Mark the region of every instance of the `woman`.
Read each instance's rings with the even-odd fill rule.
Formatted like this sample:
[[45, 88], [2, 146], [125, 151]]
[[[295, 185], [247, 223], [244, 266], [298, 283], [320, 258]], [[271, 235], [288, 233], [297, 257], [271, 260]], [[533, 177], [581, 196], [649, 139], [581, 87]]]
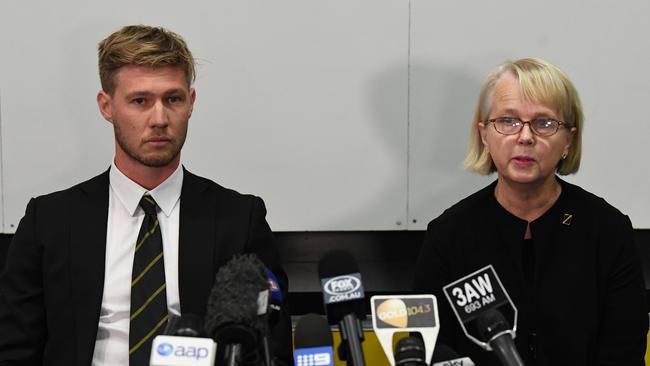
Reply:
[[482, 174], [498, 173], [495, 182], [461, 201], [430, 222], [418, 262], [413, 289], [419, 293], [433, 292], [438, 298], [441, 328], [437, 344], [447, 344], [463, 356], [469, 356], [478, 365], [501, 365], [496, 357], [467, 339], [442, 292], [442, 287], [491, 263], [518, 310], [516, 346], [526, 365], [642, 365], [648, 324], [641, 267], [633, 240], [633, 231], [629, 218], [600, 198], [557, 177], [577, 172], [580, 163], [583, 116], [578, 94], [568, 77], [557, 67], [541, 59], [523, 59], [503, 64], [490, 74], [483, 84], [472, 125], [471, 140], [465, 167]]

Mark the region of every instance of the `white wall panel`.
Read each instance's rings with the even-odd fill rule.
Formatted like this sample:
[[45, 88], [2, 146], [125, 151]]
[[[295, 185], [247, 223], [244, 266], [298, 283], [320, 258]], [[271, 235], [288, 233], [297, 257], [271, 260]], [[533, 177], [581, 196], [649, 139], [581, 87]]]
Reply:
[[198, 61], [197, 100], [183, 157], [184, 164], [192, 171], [240, 191], [258, 194], [266, 200], [270, 224], [274, 230], [322, 230], [397, 229], [405, 227], [406, 205], [408, 1], [219, 1], [176, 2], [170, 1], [114, 1], [104, 3], [75, 0], [31, 2], [9, 0], [0, 5], [0, 41], [3, 47], [0, 63], [0, 91], [2, 95], [2, 137], [4, 178], [5, 232], [13, 232], [29, 197], [68, 187], [107, 168], [113, 153], [112, 129], [98, 113], [94, 98], [99, 87], [96, 63], [96, 44], [124, 24], [140, 23], [164, 26], [184, 36]]
[[495, 176], [481, 177], [463, 170], [462, 165], [469, 139], [470, 123], [483, 79], [491, 69], [506, 60], [524, 57], [540, 57], [559, 65], [574, 82], [581, 96], [586, 118], [583, 136], [583, 160], [579, 173], [564, 178], [602, 197], [628, 215], [636, 228], [650, 228], [650, 195], [647, 188], [650, 182], [650, 125], [647, 108], [650, 98], [650, 43], [646, 40], [650, 30], [650, 3], [643, 1], [602, 2], [568, 1], [523, 2], [512, 0], [472, 2], [412, 0], [410, 133], [409, 227], [415, 229], [425, 228], [427, 222], [452, 204], [493, 180]]

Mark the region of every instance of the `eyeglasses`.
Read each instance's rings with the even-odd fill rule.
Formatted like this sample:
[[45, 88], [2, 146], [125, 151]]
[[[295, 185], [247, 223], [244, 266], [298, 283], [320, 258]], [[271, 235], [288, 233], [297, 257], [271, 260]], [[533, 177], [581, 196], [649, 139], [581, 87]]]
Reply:
[[532, 132], [538, 136], [547, 137], [553, 135], [558, 131], [560, 127], [567, 123], [548, 118], [539, 118], [529, 121], [523, 121], [518, 118], [510, 117], [499, 117], [501, 118], [490, 119], [486, 122], [493, 123], [496, 131], [505, 135], [511, 135], [518, 134], [523, 128], [524, 124], [528, 124]]

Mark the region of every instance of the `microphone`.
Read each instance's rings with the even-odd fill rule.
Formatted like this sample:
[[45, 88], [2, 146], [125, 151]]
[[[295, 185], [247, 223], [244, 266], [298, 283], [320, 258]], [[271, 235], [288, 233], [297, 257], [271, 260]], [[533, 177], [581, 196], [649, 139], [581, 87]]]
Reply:
[[333, 343], [331, 331], [327, 322], [322, 316], [315, 314], [306, 314], [300, 318], [295, 327], [295, 345], [294, 356], [295, 366], [334, 366]]
[[[473, 342], [488, 351], [494, 351], [505, 366], [519, 366], [523, 364], [512, 339], [516, 336], [517, 310], [491, 264], [466, 276], [443, 287], [443, 291], [466, 336]], [[513, 325], [512, 329], [499, 309], [510, 311], [513, 315]]]
[[444, 344], [440, 344], [436, 347], [436, 351], [434, 354], [432, 362], [433, 362], [432, 366], [475, 366], [472, 360], [468, 357], [461, 357], [450, 347]]
[[338, 351], [340, 359], [346, 360], [348, 365], [359, 366], [365, 366], [365, 361], [361, 344], [364, 339], [361, 322], [365, 317], [364, 293], [361, 278], [356, 261], [350, 254], [344, 251], [330, 251], [319, 261], [318, 270], [323, 294], [326, 313], [329, 324], [338, 324], [341, 332], [342, 341]]
[[215, 340], [219, 346], [219, 359], [229, 366], [252, 364], [258, 361], [260, 336], [268, 334], [268, 326], [259, 315], [265, 314], [268, 304], [268, 280], [262, 263], [254, 254], [236, 255], [217, 272], [215, 283], [208, 298], [205, 320], [205, 327], [207, 334]]
[[269, 327], [273, 328], [278, 322], [280, 317], [282, 306], [283, 300], [283, 296], [277, 278], [273, 272], [269, 268], [265, 268], [265, 272], [268, 280], [269, 300], [268, 311], [268, 315]]
[[[268, 268], [264, 268], [265, 274], [267, 279], [268, 291], [268, 306], [264, 314], [262, 315], [269, 328], [275, 327], [278, 323], [280, 319], [282, 306], [282, 293], [276, 275]], [[263, 334], [261, 339], [264, 362], [266, 366], [272, 366], [274, 361], [271, 356], [271, 352], [268, 332]]]
[[202, 366], [213, 366], [216, 353], [216, 343], [211, 339], [203, 337], [203, 333], [200, 318], [193, 314], [186, 314], [179, 317], [175, 316], [171, 318], [163, 335], [156, 336], [153, 340], [149, 366], [187, 366], [191, 365]]
[[419, 337], [409, 336], [399, 340], [395, 347], [395, 366], [426, 366], [428, 365], [425, 359], [425, 347], [424, 343]]
[[201, 318], [194, 314], [188, 313], [180, 316], [170, 315], [168, 323], [162, 335], [182, 336], [187, 337], [204, 337], [205, 333], [203, 327]]
[[[393, 355], [392, 343], [395, 333], [418, 332], [421, 336], [423, 341], [417, 340], [422, 343], [423, 357], [423, 362], [428, 365], [432, 357], [440, 327], [439, 324], [437, 302], [435, 296], [430, 295], [399, 295], [373, 296], [371, 299], [372, 321], [374, 331], [391, 365], [396, 365], [397, 354]], [[405, 341], [412, 346], [414, 341]]]
[[495, 309], [491, 309], [478, 318], [477, 323], [477, 327], [483, 339], [488, 343], [503, 365], [512, 366], [523, 366], [524, 364], [515, 347], [511, 330], [507, 321], [501, 313]]

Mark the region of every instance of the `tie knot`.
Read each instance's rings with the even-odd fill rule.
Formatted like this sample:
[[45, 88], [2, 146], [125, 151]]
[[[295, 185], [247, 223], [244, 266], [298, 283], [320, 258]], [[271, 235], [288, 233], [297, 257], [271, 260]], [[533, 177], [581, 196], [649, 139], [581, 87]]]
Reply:
[[150, 215], [157, 216], [157, 214], [156, 209], [157, 205], [154, 199], [149, 195], [144, 195], [140, 201], [140, 205], [147, 215]]

